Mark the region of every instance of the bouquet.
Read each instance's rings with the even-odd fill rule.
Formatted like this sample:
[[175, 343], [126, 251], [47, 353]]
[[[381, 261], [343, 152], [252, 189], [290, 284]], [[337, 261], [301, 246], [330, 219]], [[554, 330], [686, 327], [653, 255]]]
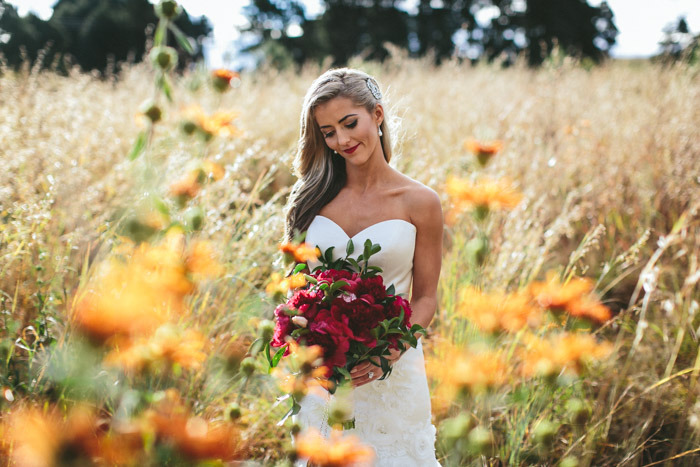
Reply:
[[[385, 287], [380, 268], [369, 264], [370, 257], [381, 250], [380, 245], [374, 244], [368, 239], [364, 244], [364, 250], [356, 259], [350, 256], [354, 251], [354, 243], [349, 239], [346, 249], [346, 256], [333, 261], [333, 246], [318, 258], [321, 264], [305, 276], [307, 285], [297, 291], [275, 310], [276, 323], [271, 346], [280, 348], [270, 360], [272, 367], [289, 351], [290, 341], [307, 346], [318, 346], [322, 351], [322, 365], [329, 382], [327, 388], [332, 394], [338, 385], [351, 379], [350, 370], [360, 363], [367, 361], [381, 368], [383, 374], [380, 379], [386, 378], [392, 370], [386, 357], [392, 348], [404, 352], [410, 347], [417, 347], [417, 334], [426, 332], [419, 324], [410, 325], [411, 309], [407, 300], [396, 294], [393, 286]], [[294, 270], [295, 275], [307, 268], [306, 264], [300, 263]]]

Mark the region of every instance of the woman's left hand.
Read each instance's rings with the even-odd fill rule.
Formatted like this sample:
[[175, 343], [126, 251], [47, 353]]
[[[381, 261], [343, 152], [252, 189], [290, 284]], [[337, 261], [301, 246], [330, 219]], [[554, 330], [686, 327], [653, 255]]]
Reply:
[[[376, 365], [373, 364], [367, 361], [361, 363], [351, 370], [352, 382], [353, 386], [358, 387], [378, 379], [382, 377], [383, 373], [378, 358], [375, 358]], [[390, 349], [390, 354], [385, 356], [391, 366], [401, 357], [402, 353], [400, 350]]]

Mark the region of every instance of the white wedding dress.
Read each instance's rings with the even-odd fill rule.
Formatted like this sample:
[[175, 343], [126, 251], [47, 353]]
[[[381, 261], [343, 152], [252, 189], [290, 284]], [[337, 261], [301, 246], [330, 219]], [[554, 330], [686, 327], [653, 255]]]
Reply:
[[[344, 431], [359, 437], [363, 443], [374, 448], [376, 455], [374, 466], [379, 467], [414, 467], [439, 466], [434, 449], [436, 430], [431, 421], [431, 409], [421, 339], [416, 348], [411, 348], [394, 364], [392, 373], [384, 380], [377, 380], [353, 389], [355, 428]], [[403, 220], [391, 219], [371, 225], [352, 237], [355, 248], [353, 258], [362, 253], [364, 242], [368, 239], [381, 245], [381, 251], [370, 257], [370, 264], [381, 267], [385, 286], [394, 285], [396, 293], [407, 297], [411, 286], [416, 233], [415, 225]], [[319, 247], [323, 253], [333, 245], [334, 259], [346, 255], [346, 246], [350, 237], [334, 222], [328, 218], [317, 215], [307, 230], [306, 242]], [[301, 409], [295, 419], [303, 428], [314, 427], [327, 437], [330, 432], [327, 422], [327, 407], [331, 397], [325, 390], [322, 394], [309, 394], [301, 401]], [[319, 264], [311, 261], [308, 266], [312, 269]]]

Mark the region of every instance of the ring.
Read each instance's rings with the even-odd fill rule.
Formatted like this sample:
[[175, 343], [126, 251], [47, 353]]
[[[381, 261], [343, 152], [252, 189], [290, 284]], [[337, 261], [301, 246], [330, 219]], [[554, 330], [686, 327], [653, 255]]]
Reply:
[[372, 371], [371, 370], [368, 374], [368, 378], [371, 379], [374, 377], [374, 372]]

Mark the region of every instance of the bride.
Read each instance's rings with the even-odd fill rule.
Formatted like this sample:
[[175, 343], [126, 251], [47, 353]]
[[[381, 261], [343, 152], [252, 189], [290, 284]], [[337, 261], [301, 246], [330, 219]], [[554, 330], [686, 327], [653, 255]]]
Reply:
[[[358, 247], [368, 239], [381, 245], [381, 251], [372, 257], [372, 263], [382, 268], [385, 287], [393, 283], [397, 293], [409, 295], [413, 312], [412, 321], [427, 328], [435, 313], [437, 302], [436, 293], [441, 264], [443, 218], [439, 197], [434, 191], [389, 166], [392, 153], [390, 134], [379, 86], [373, 78], [358, 70], [343, 68], [328, 71], [315, 80], [306, 94], [302, 109], [299, 145], [294, 165], [298, 178], [287, 203], [286, 236], [291, 242], [296, 232], [307, 232], [306, 242], [324, 251], [333, 245], [336, 256], [343, 253], [349, 239]], [[380, 368], [369, 363], [360, 364], [352, 371], [355, 428], [348, 431], [376, 450], [376, 466], [424, 466], [439, 465], [435, 457], [435, 428], [431, 422], [430, 402], [423, 357], [422, 344], [420, 339], [417, 348], [411, 348], [402, 355], [397, 351], [387, 358], [392, 362], [392, 372], [385, 380], [377, 381], [382, 375]], [[325, 394], [308, 394], [301, 403], [302, 407], [296, 419], [303, 428], [314, 427], [328, 437], [327, 408], [331, 396]]]

